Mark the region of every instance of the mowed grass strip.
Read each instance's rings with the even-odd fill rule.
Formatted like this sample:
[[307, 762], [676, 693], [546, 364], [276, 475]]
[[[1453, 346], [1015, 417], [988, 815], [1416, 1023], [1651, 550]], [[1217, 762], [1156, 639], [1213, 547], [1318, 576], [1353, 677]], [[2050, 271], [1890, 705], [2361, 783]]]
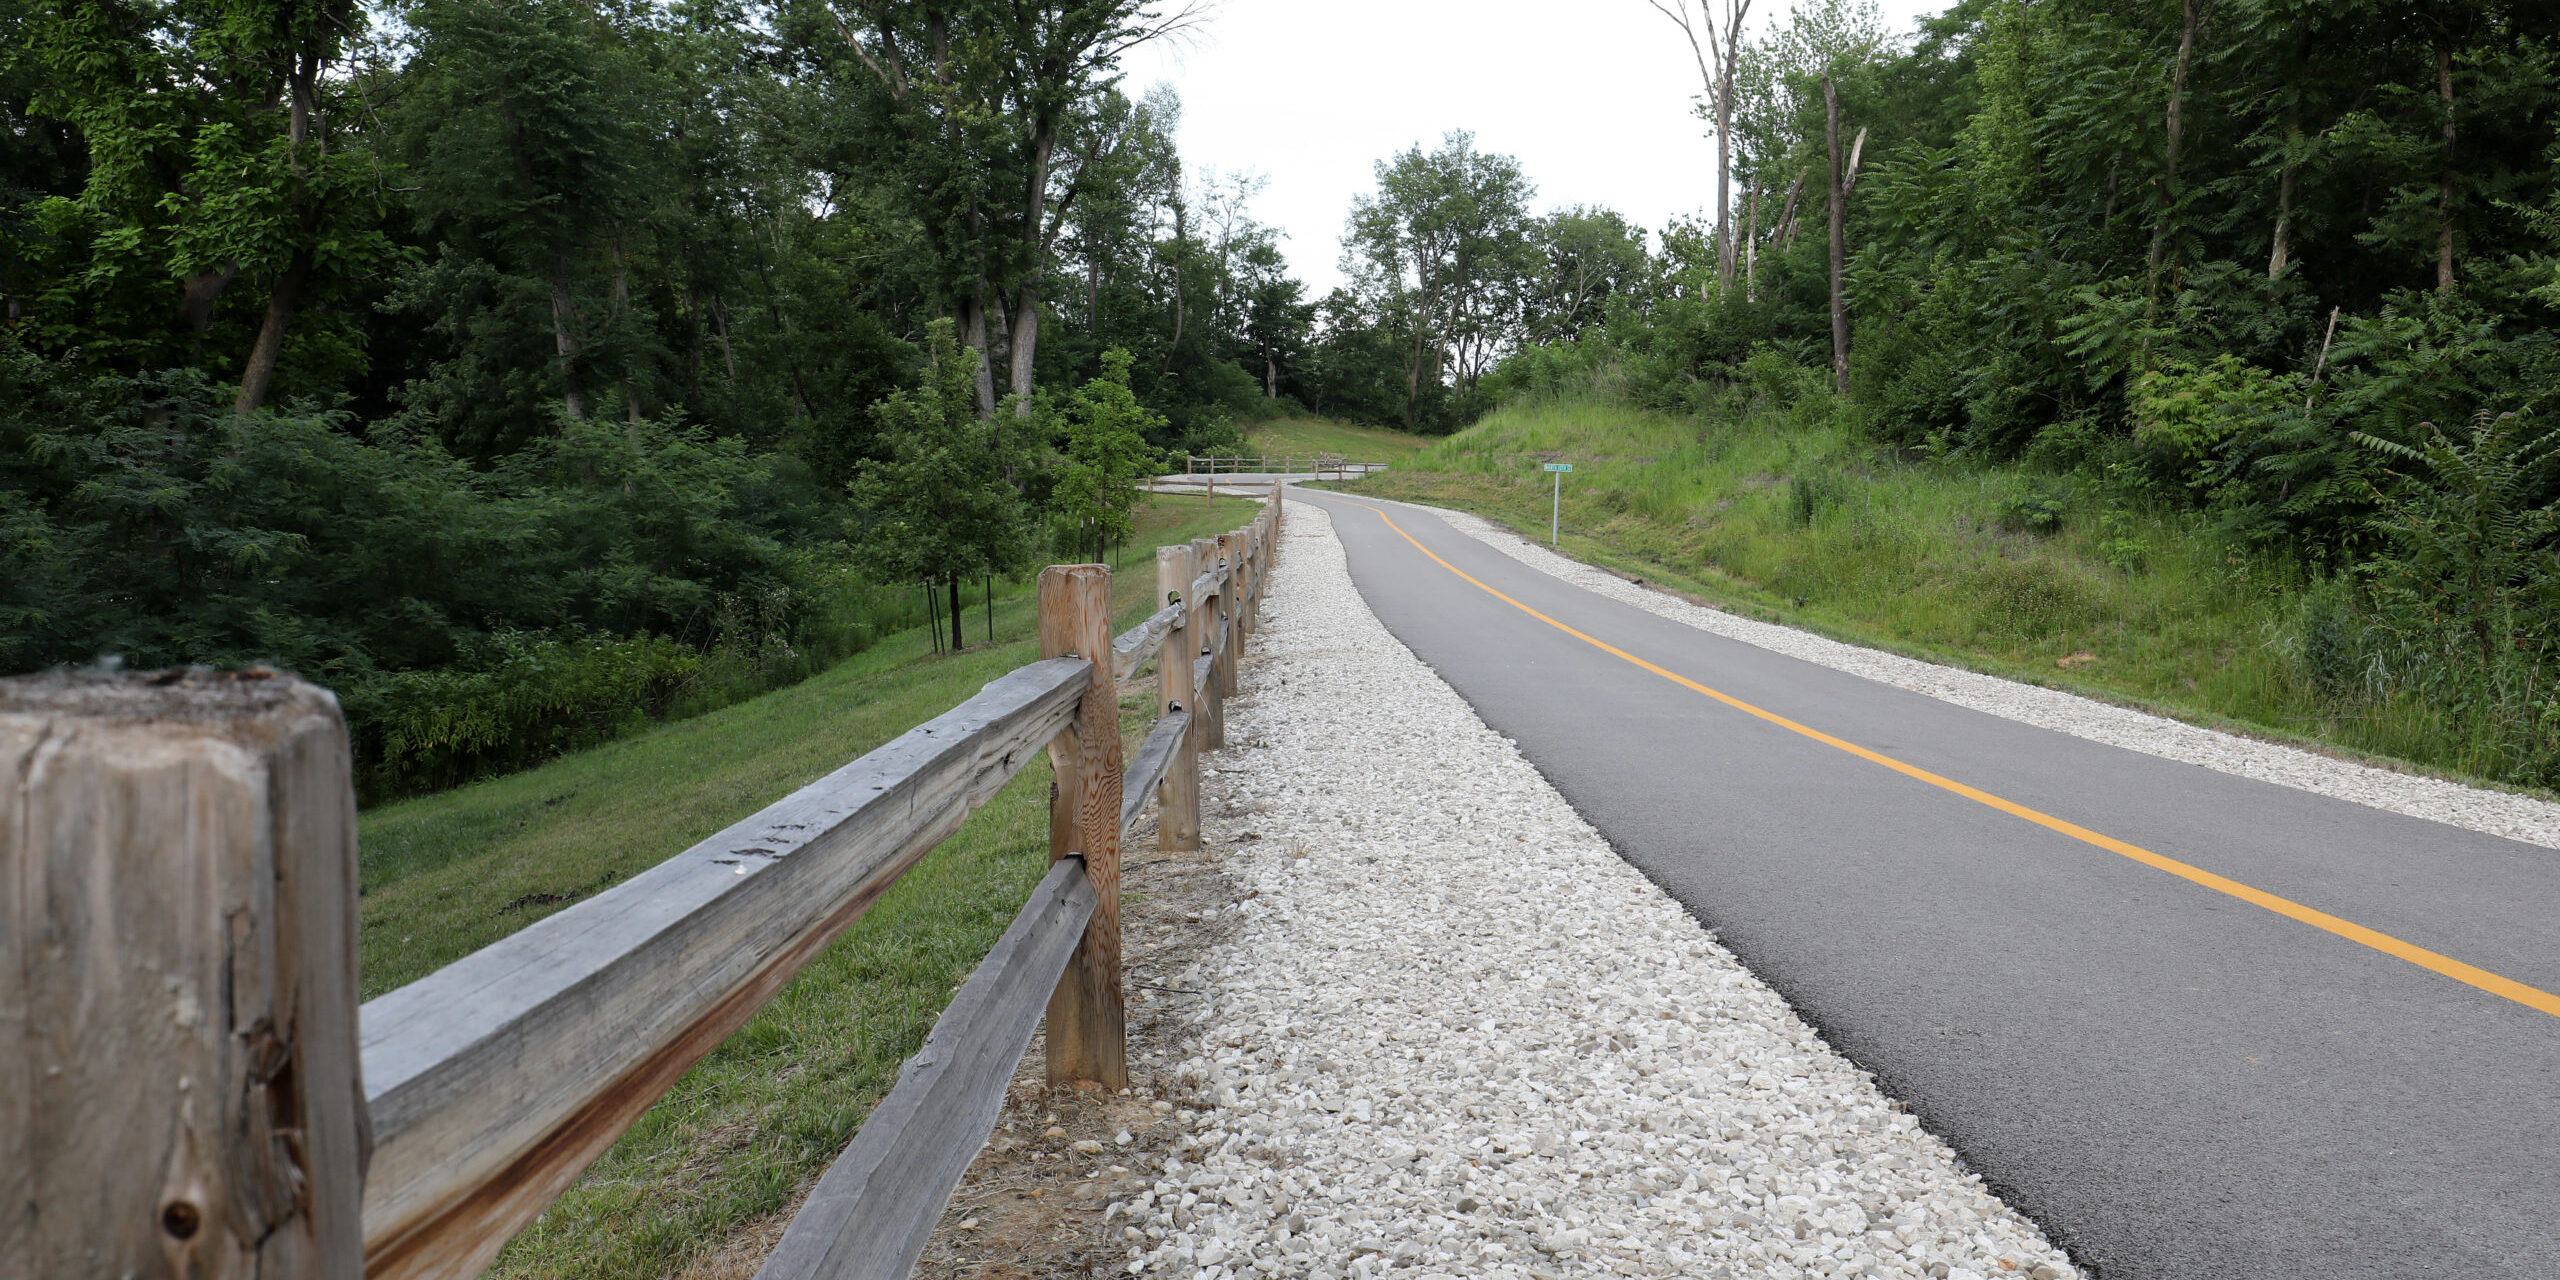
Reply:
[[1900, 458], [1852, 430], [1819, 417], [1767, 411], [1701, 421], [1572, 397], [1515, 402], [1369, 479], [1326, 488], [1471, 510], [1545, 543], [1552, 481], [1542, 462], [1572, 462], [1562, 486], [1562, 551], [1760, 619], [1783, 622], [1859, 644], [2080, 692], [2194, 721], [2465, 773], [2466, 744], [2448, 739], [2442, 720], [2413, 705], [2350, 718], [2329, 712], [2300, 674], [2284, 642], [2307, 578], [2287, 561], [2236, 551], [2195, 514], [2125, 503], [2084, 478]]
[[1321, 453], [1338, 454], [1352, 462], [1392, 462], [1417, 452], [1433, 442], [1428, 438], [1407, 433], [1310, 418], [1291, 418], [1246, 427], [1247, 452], [1276, 457], [1290, 455], [1303, 457]]
[[[1043, 758], [1018, 776], [768, 1005], [686, 1077], [542, 1217], [509, 1245], [490, 1274], [505, 1277], [669, 1276], [708, 1256], [731, 1235], [776, 1213], [837, 1154], [1046, 870], [1048, 766]], [[650, 866], [971, 696], [986, 682], [1037, 657], [1033, 591], [1020, 584], [995, 600], [996, 644], [983, 644], [984, 609], [971, 608], [969, 651], [936, 657], [923, 630], [899, 634], [803, 683], [697, 718], [674, 723], [519, 774], [363, 814], [362, 981], [368, 997], [396, 987]], [[1153, 547], [1234, 529], [1254, 517], [1257, 502], [1160, 496], [1140, 510], [1138, 533], [1115, 559], [1114, 614], [1123, 628], [1155, 610]], [[1142, 729], [1152, 707], [1139, 699], [1123, 720]]]

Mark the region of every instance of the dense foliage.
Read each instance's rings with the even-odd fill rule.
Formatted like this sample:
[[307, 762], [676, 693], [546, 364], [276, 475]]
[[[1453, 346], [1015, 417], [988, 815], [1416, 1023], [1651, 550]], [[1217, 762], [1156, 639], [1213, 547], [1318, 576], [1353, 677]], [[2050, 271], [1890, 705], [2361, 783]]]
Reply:
[[1174, 451], [1222, 447], [1299, 388], [1316, 318], [1249, 206], [1256, 180], [1185, 173], [1171, 142], [1179, 104], [1117, 87], [1120, 54], [1182, 22], [1136, 0], [618, 3], [579, 0], [0, 0], [0, 671], [69, 663], [278, 662], [333, 685], [350, 708], [372, 794], [445, 784], [612, 733], [634, 719], [767, 688], [917, 616], [919, 584], [946, 610], [968, 586], [1125, 529], [1119, 484]]
[[[2177, 513], [2309, 591], [2314, 603], [2283, 638], [2342, 714], [2439, 714], [2475, 743], [2464, 758], [2499, 776], [2560, 783], [2560, 666], [2549, 640], [2560, 613], [2552, 572], [2560, 481], [2542, 405], [2560, 371], [2560, 9], [2531, 3], [2286, 0], [1966, 0], [1901, 43], [1860, 4], [1809, 3], [1741, 59], [1736, 102], [1732, 265], [1669, 235], [1640, 288], [1621, 292], [1603, 327], [1520, 347], [1487, 382], [1502, 393], [1594, 383], [1657, 408], [1724, 413], [1773, 398], [1852, 423], [1905, 459], [2078, 474], [2089, 519], [2134, 502]], [[1825, 79], [1838, 103], [1845, 195], [1846, 393], [1833, 394], [1826, 193], [1833, 173]], [[2054, 497], [2015, 526], [2045, 532], [2084, 514]]]

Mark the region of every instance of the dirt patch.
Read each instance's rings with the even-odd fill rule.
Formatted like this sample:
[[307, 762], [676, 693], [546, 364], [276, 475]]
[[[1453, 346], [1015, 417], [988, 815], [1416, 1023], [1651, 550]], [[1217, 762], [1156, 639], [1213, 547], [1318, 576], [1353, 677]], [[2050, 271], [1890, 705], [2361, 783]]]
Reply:
[[[1221, 863], [1250, 843], [1208, 844], [1197, 853], [1160, 853], [1152, 815], [1128, 839], [1122, 870], [1124, 962], [1128, 993], [1130, 1089], [1116, 1094], [1095, 1089], [1051, 1088], [1045, 1082], [1045, 1045], [1036, 1036], [1018, 1069], [992, 1139], [967, 1171], [913, 1274], [921, 1280], [1048, 1280], [1125, 1273], [1130, 1247], [1121, 1208], [1158, 1176], [1193, 1099], [1172, 1070], [1188, 1053], [1202, 990], [1188, 971], [1232, 929], [1223, 910], [1238, 899]], [[1230, 749], [1204, 758], [1204, 810], [1219, 803], [1214, 771], [1234, 767], [1246, 744], [1230, 742]]]

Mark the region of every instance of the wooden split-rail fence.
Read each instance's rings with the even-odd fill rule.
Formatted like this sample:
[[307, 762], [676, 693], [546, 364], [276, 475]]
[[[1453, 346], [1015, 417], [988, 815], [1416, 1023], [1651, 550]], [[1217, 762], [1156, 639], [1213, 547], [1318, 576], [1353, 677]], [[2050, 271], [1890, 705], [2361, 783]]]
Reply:
[[1186, 455], [1186, 475], [1315, 475], [1321, 478], [1352, 478], [1387, 469], [1387, 464], [1350, 462], [1341, 454], [1320, 453], [1302, 456]]
[[[1275, 553], [1283, 510], [1276, 487], [1253, 522], [1230, 534], [1157, 550], [1157, 613], [1115, 638], [1108, 565], [1053, 565], [1038, 578], [1040, 660], [995, 680], [969, 700], [656, 866], [358, 1008], [356, 816], [344, 719], [328, 691], [273, 672], [62, 673], [0, 681], [0, 1071], [0, 1276], [426, 1280], [474, 1276], [656, 1101], [1045, 748], [1054, 770], [1049, 873], [790, 1223], [759, 1280], [905, 1277], [997, 1117], [1017, 1063], [1045, 1012], [1050, 1081], [1127, 1086], [1120, 942], [1119, 847], [1156, 791], [1163, 848], [1199, 847], [1199, 752], [1224, 745], [1223, 712]], [[1133, 760], [1124, 760], [1116, 686], [1158, 653], [1157, 717]]]

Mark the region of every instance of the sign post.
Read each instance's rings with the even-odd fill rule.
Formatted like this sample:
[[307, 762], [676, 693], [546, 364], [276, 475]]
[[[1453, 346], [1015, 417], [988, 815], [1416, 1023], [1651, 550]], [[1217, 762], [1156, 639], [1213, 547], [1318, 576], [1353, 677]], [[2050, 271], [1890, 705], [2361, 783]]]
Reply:
[[1557, 546], [1560, 521], [1560, 495], [1562, 474], [1573, 471], [1572, 463], [1544, 463], [1544, 470], [1552, 474], [1554, 478], [1554, 491], [1551, 503], [1551, 547]]

